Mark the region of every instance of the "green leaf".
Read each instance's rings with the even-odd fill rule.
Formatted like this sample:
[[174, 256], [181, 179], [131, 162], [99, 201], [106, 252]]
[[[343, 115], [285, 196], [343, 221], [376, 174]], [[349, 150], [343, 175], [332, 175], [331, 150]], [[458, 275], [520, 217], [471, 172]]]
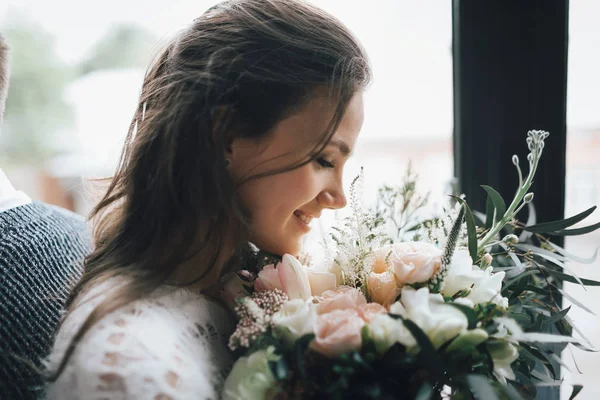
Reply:
[[448, 346], [445, 351], [447, 353], [455, 352], [464, 353], [470, 353], [476, 350], [476, 346], [477, 346], [489, 338], [488, 334], [485, 330], [481, 329], [472, 329], [474, 330], [469, 330], [455, 338]]
[[[559, 279], [573, 283], [579, 283], [577, 279], [576, 278], [572, 276], [555, 270], [550, 268], [544, 268], [548, 273], [558, 279]], [[589, 286], [600, 286], [600, 282], [588, 279], [580, 278], [580, 280], [584, 285]]]
[[580, 392], [583, 388], [583, 386], [581, 385], [573, 385], [573, 390], [570, 397], [569, 396], [569, 400], [573, 400]]
[[471, 389], [475, 399], [488, 400], [498, 400], [498, 397], [494, 389], [490, 383], [488, 379], [480, 375], [471, 374], [467, 376], [467, 381]]
[[443, 376], [443, 363], [441, 358], [434, 347], [429, 338], [421, 329], [421, 328], [412, 321], [404, 318], [396, 314], [395, 317], [399, 317], [416, 340], [420, 348], [419, 357], [422, 363], [428, 368], [430, 368], [431, 372], [439, 376]]
[[542, 328], [548, 327], [564, 318], [570, 310], [572, 306], [569, 306], [569, 307], [559, 312], [554, 314], [549, 318], [545, 319], [542, 323]]
[[376, 353], [376, 348], [375, 343], [371, 337], [369, 333], [369, 328], [368, 324], [364, 326], [363, 327], [361, 331], [362, 341], [362, 349], [367, 353]]
[[494, 222], [501, 220], [504, 216], [506, 212], [506, 205], [502, 197], [496, 190], [489, 186], [485, 185], [480, 185], [488, 194], [488, 198], [491, 200], [496, 211], [496, 217]]
[[486, 202], [486, 213], [485, 228], [488, 229], [492, 227], [494, 220], [494, 214], [495, 208], [490, 196], [488, 196]]
[[557, 378], [556, 372], [552, 363], [546, 356], [546, 355], [536, 348], [528, 344], [524, 343], [520, 343], [521, 351], [525, 353], [530, 357], [541, 363], [551, 374], [553, 379], [556, 380]]
[[469, 252], [472, 259], [473, 264], [475, 265], [478, 258], [477, 254], [478, 252], [478, 244], [476, 228], [473, 215], [471, 209], [465, 201], [459, 197], [452, 196], [465, 207], [465, 217], [467, 225], [468, 243]]
[[296, 359], [297, 369], [301, 377], [304, 379], [306, 378], [306, 372], [304, 366], [304, 358], [305, 352], [308, 347], [316, 335], [312, 334], [307, 334], [296, 340], [295, 347], [295, 355]]
[[594, 206], [581, 213], [569, 218], [561, 220], [537, 224], [532, 226], [524, 227], [523, 230], [536, 233], [546, 233], [565, 229], [583, 220], [589, 216], [598, 207]]
[[529, 315], [524, 313], [510, 312], [510, 317], [511, 317], [519, 323], [519, 325], [525, 328], [529, 327], [532, 323], [531, 318]]
[[576, 229], [564, 230], [549, 232], [550, 235], [561, 236], [574, 236], [586, 234], [594, 231], [600, 228], [600, 222], [593, 225]]
[[288, 377], [289, 369], [286, 362], [284, 358], [281, 358], [277, 361], [268, 361], [268, 365], [274, 377], [279, 381], [284, 380]]
[[448, 304], [458, 309], [467, 317], [468, 321], [468, 329], [470, 330], [475, 328], [478, 322], [478, 320], [477, 316], [475, 312], [472, 308], [469, 307], [464, 305], [451, 302], [450, 302], [446, 304]]

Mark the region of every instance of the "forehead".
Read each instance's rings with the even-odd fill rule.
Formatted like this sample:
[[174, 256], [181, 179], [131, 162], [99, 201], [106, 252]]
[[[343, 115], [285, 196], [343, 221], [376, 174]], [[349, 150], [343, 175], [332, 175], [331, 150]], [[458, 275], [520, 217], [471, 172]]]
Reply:
[[[323, 136], [332, 120], [337, 104], [331, 101], [324, 96], [315, 96], [296, 112], [279, 122], [273, 130], [269, 138], [270, 146], [294, 148], [298, 150], [313, 147], [322, 140]], [[361, 129], [364, 117], [364, 109], [362, 96], [360, 92], [353, 96], [347, 107], [346, 111], [337, 128], [329, 144], [339, 149], [343, 153], [351, 152]]]

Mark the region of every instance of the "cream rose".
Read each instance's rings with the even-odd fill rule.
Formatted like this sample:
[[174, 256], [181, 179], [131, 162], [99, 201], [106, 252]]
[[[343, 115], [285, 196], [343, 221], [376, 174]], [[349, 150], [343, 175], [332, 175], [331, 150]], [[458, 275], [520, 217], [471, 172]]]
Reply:
[[425, 282], [432, 278], [438, 269], [441, 263], [442, 251], [432, 244], [421, 242], [403, 242], [392, 245], [391, 254], [388, 259], [390, 267], [394, 274], [398, 284], [402, 285]]

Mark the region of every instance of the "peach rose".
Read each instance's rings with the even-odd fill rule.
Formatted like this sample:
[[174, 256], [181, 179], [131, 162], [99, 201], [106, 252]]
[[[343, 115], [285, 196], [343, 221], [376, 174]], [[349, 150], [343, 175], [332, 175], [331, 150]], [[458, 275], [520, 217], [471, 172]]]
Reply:
[[313, 349], [323, 354], [328, 357], [333, 358], [345, 353], [361, 349], [362, 343], [362, 336], [361, 331], [365, 323], [356, 309], [339, 309], [320, 315], [317, 319], [315, 326], [315, 338], [311, 345]]
[[432, 244], [421, 242], [401, 242], [393, 245], [391, 257], [389, 259], [390, 266], [396, 278], [398, 284], [401, 285], [425, 282], [432, 278], [440, 266], [443, 252]]
[[385, 270], [381, 273], [371, 272], [368, 277], [367, 281], [367, 285], [371, 301], [383, 305], [384, 307], [388, 307], [395, 302], [401, 290], [396, 281], [395, 276], [390, 270]]
[[363, 304], [359, 306], [357, 310], [362, 319], [367, 323], [371, 322], [371, 319], [376, 315], [383, 314], [387, 314], [387, 309], [381, 305], [377, 303], [366, 303], [368, 304]]
[[335, 310], [354, 309], [363, 304], [366, 304], [367, 302], [362, 292], [358, 289], [345, 286], [341, 286], [334, 290], [328, 290], [323, 293], [319, 300], [319, 304], [317, 310], [318, 314], [324, 314]]
[[393, 252], [392, 245], [386, 245], [374, 251], [375, 260], [371, 268], [371, 271], [379, 274], [384, 272], [388, 270], [389, 259], [391, 258], [392, 250]]

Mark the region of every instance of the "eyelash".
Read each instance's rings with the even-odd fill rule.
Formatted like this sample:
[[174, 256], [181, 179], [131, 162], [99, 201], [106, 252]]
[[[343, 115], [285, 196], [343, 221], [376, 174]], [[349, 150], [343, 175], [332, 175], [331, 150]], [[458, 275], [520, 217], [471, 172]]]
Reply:
[[335, 164], [333, 162], [329, 161], [322, 157], [321, 157], [316, 160], [320, 167], [327, 168], [335, 168]]

